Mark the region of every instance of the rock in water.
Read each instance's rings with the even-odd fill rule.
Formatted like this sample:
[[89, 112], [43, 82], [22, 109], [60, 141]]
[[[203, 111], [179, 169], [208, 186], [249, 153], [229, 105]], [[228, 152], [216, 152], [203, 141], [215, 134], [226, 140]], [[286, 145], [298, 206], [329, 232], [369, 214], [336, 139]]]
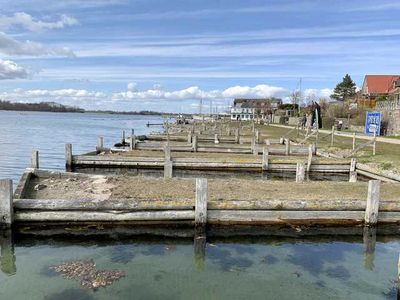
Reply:
[[86, 261], [76, 261], [68, 262], [58, 265], [54, 266], [50, 266], [49, 269], [56, 271], [58, 273], [62, 274], [63, 277], [69, 279], [79, 280], [81, 287], [89, 289], [96, 289], [100, 287], [105, 287], [112, 284], [115, 281], [125, 276], [124, 271], [114, 270], [99, 270], [97, 269], [93, 260]]

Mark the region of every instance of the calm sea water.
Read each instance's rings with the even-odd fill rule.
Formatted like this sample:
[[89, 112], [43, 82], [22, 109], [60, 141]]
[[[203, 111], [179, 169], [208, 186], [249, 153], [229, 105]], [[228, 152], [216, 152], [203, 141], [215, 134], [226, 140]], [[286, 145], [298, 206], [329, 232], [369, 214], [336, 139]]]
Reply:
[[[43, 238], [16, 235], [13, 240], [5, 237], [0, 233], [1, 256], [0, 261], [0, 299], [219, 299], [397, 299], [396, 285], [397, 261], [400, 249], [400, 236], [379, 237], [373, 253], [366, 253], [362, 236], [342, 237], [336, 235], [319, 238], [284, 238], [280, 237], [226, 238], [208, 238], [203, 254], [199, 256], [193, 244], [193, 238], [169, 238], [141, 236], [123, 238], [116, 236], [100, 238], [86, 237], [50, 236]], [[49, 169], [64, 169], [64, 143], [73, 143], [75, 154], [94, 150], [97, 135], [104, 136], [106, 145], [111, 146], [121, 135], [121, 130], [133, 128], [139, 134], [146, 132], [145, 122], [158, 122], [160, 117], [90, 114], [68, 114], [9, 112], [0, 112], [0, 177], [17, 181], [23, 171], [29, 164], [32, 149], [39, 149], [41, 167]], [[48, 267], [76, 260], [93, 260], [97, 268], [103, 270], [122, 270], [126, 276], [104, 288], [89, 290], [81, 287], [79, 280], [69, 279], [51, 271]]]
[[158, 123], [163, 120], [158, 116], [137, 116], [102, 114], [89, 114], [33, 112], [18, 112], [0, 111], [0, 178], [12, 178], [15, 184], [24, 170], [30, 163], [32, 150], [39, 150], [41, 168], [63, 170], [65, 166], [64, 148], [66, 143], [73, 143], [73, 153], [79, 154], [95, 150], [97, 136], [103, 136], [105, 146], [111, 146], [120, 140], [123, 129], [129, 134], [132, 127], [137, 135], [144, 134], [160, 127], [146, 127], [147, 122]]

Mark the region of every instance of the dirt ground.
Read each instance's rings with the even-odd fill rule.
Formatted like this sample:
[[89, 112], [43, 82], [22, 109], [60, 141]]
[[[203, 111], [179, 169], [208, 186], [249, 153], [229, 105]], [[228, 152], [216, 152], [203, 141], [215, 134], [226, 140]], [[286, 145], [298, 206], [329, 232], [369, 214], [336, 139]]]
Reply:
[[[46, 179], [35, 179], [30, 184], [28, 194], [29, 198], [46, 199], [86, 199], [90, 200], [125, 199], [148, 200], [194, 200], [195, 194], [195, 180], [178, 178], [169, 179], [145, 177], [141, 176], [104, 176], [96, 175], [83, 178], [61, 179], [57, 177]], [[355, 183], [341, 182], [310, 182], [299, 184], [292, 182], [252, 180], [231, 179], [211, 179], [207, 182], [209, 186], [209, 201], [256, 200], [269, 200], [273, 199], [292, 200], [322, 199], [326, 200], [349, 199], [366, 199], [368, 183], [362, 182]], [[389, 200], [400, 201], [400, 185], [396, 184], [382, 183], [381, 190], [381, 200]], [[38, 185], [42, 185], [38, 191], [34, 190]]]

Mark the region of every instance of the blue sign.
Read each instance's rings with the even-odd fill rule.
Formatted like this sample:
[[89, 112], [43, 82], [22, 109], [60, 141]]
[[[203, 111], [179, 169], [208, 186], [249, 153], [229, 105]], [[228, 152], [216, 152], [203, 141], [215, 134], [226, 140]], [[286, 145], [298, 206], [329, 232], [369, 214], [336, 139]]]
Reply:
[[379, 135], [380, 133], [381, 121], [381, 113], [379, 112], [367, 112], [366, 117], [365, 130], [365, 134], [368, 135], [373, 135], [375, 131], [376, 135]]

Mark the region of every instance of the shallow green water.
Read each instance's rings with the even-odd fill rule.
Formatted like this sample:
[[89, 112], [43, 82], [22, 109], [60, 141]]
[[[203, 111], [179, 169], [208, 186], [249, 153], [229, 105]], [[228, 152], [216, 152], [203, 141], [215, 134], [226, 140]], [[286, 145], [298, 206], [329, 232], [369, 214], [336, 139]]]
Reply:
[[[245, 238], [208, 238], [204, 248], [199, 249], [194, 247], [193, 238], [168, 238], [135, 236], [137, 237], [91, 238], [62, 238], [50, 237], [38, 239], [23, 237], [14, 237], [15, 269], [13, 271], [12, 244], [2, 241], [2, 270], [13, 274], [0, 273], [0, 299], [202, 299], [396, 299], [396, 284], [397, 262], [400, 246], [400, 239], [395, 237], [385, 238], [378, 237], [374, 253], [365, 254], [362, 236], [310, 238], [275, 238], [269, 237]], [[125, 276], [107, 287], [91, 290], [81, 288], [78, 280], [67, 279], [50, 270], [49, 266], [71, 261], [92, 259], [99, 269], [109, 269], [124, 270]]]

